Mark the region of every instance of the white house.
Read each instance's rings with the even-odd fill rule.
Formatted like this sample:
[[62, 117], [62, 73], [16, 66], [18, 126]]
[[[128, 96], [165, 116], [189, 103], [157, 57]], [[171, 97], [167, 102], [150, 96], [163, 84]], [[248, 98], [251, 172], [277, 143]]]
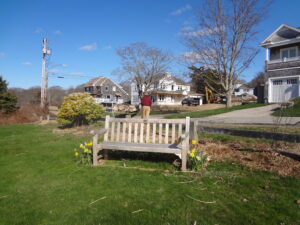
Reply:
[[[203, 104], [202, 103], [202, 95], [195, 93], [191, 92], [190, 85], [172, 76], [171, 73], [166, 73], [157, 80], [157, 82], [150, 87], [149, 91], [152, 99], [153, 105], [181, 105], [184, 98], [191, 98], [199, 100], [199, 105]], [[140, 102], [140, 100], [136, 83], [131, 83], [131, 105], [138, 105]]]
[[289, 100], [300, 96], [300, 87], [299, 83], [300, 77], [300, 28], [290, 26], [283, 24], [277, 28], [274, 32], [261, 43], [261, 46], [266, 49], [266, 56], [265, 67], [266, 73], [268, 77], [268, 100], [270, 103], [277, 102], [277, 103], [289, 101]]
[[249, 87], [248, 85], [243, 83], [243, 82], [238, 81], [234, 86], [233, 94], [236, 96], [240, 96], [244, 94], [253, 95], [254, 95], [254, 88]]

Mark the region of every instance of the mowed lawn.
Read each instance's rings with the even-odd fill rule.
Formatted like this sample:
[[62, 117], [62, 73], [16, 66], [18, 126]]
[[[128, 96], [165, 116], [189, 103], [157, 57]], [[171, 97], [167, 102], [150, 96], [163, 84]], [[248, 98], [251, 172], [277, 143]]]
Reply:
[[[246, 167], [229, 162], [225, 163], [212, 162], [205, 172], [201, 176], [176, 171], [171, 164], [139, 161], [126, 161], [127, 168], [111, 167], [95, 167], [79, 165], [74, 162], [73, 149], [81, 142], [89, 139], [68, 135], [61, 136], [53, 133], [51, 126], [26, 125], [0, 126], [0, 144], [1, 148], [0, 165], [0, 224], [7, 225], [20, 224], [24, 225], [47, 224], [71, 225], [128, 224], [194, 224], [196, 220], [198, 224], [300, 224], [300, 208], [294, 201], [300, 198], [300, 180], [292, 177], [280, 177], [271, 173], [251, 170]], [[153, 171], [128, 168], [131, 164], [143, 167], [144, 164], [158, 170]], [[170, 168], [167, 172], [164, 168]]]

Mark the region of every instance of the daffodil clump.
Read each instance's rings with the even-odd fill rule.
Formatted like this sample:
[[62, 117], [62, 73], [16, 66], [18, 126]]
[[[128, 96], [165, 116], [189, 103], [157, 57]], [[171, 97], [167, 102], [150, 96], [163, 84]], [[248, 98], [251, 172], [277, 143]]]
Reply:
[[88, 142], [84, 142], [84, 143], [79, 145], [79, 148], [74, 148], [74, 155], [78, 162], [79, 163], [86, 164], [90, 164], [92, 161], [92, 149], [93, 145], [92, 141]]
[[189, 156], [189, 160], [190, 168], [193, 170], [198, 171], [202, 169], [207, 165], [210, 160], [210, 158], [207, 154], [203, 153], [199, 148], [198, 150], [196, 144], [197, 144], [196, 140], [192, 140], [191, 150], [188, 156]]

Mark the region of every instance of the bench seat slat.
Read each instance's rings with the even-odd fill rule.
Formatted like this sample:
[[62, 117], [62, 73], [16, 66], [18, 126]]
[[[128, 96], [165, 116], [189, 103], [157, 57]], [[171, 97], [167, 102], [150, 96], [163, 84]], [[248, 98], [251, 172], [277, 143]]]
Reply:
[[167, 153], [181, 154], [181, 145], [171, 144], [159, 144], [139, 143], [129, 143], [125, 145], [121, 142], [104, 142], [100, 143], [101, 149], [116, 150], [130, 151], [145, 152]]

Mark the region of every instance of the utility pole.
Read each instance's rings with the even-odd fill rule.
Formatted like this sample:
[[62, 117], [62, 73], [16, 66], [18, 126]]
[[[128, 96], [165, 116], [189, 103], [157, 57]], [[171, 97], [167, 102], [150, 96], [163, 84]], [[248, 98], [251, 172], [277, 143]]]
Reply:
[[45, 38], [43, 38], [42, 56], [42, 75], [41, 92], [41, 108], [44, 109], [48, 111], [48, 102], [47, 98], [48, 80], [48, 68], [46, 68], [47, 55], [49, 55], [51, 54], [51, 50], [47, 48], [47, 46], [48, 40]]

